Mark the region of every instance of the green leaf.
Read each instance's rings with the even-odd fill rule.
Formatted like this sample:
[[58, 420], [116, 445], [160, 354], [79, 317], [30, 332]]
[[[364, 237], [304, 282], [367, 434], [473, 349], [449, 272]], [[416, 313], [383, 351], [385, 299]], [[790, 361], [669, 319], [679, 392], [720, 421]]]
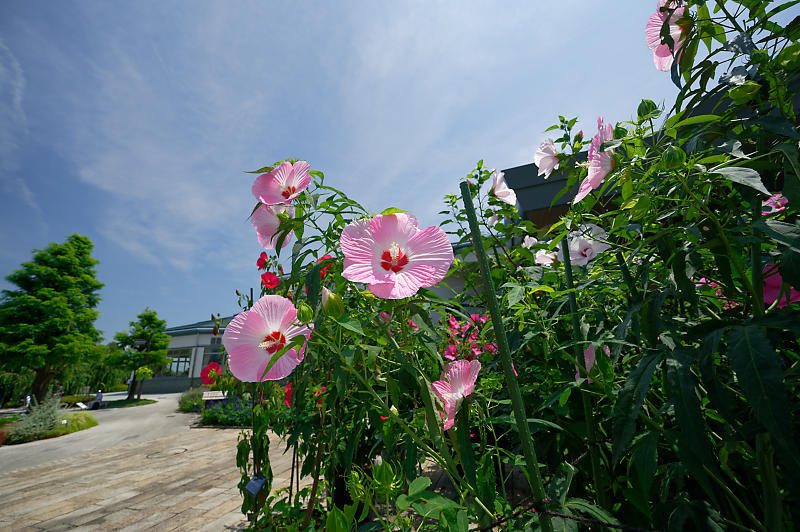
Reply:
[[749, 187], [769, 196], [770, 193], [763, 184], [760, 175], [753, 169], [742, 167], [726, 167], [713, 169], [709, 172], [722, 175], [729, 180]]
[[566, 501], [565, 507], [578, 512], [582, 513], [605, 523], [616, 525], [620, 525], [619, 521], [604, 509], [589, 502], [583, 499], [577, 498], [571, 498]]
[[382, 215], [386, 215], [398, 213], [404, 213], [408, 212], [408, 211], [393, 207], [391, 207], [384, 210], [380, 213]]
[[413, 480], [409, 485], [408, 490], [408, 497], [414, 498], [429, 486], [431, 485], [431, 479], [427, 477], [418, 477]]
[[752, 223], [752, 227], [756, 228], [763, 232], [778, 242], [787, 246], [793, 251], [800, 252], [800, 226], [772, 220], [760, 219]]
[[272, 167], [267, 166], [254, 171], [247, 171], [244, 173], [253, 173], [253, 174], [257, 173], [259, 174], [268, 173], [275, 169]]
[[657, 354], [648, 354], [641, 359], [636, 367], [629, 375], [617, 399], [613, 414], [612, 437], [613, 463], [617, 463], [627, 449], [635, 431], [636, 422], [655, 370], [661, 360], [661, 356]]
[[760, 125], [766, 130], [779, 135], [800, 140], [800, 135], [790, 121], [778, 116], [765, 116], [758, 119], [754, 122]]
[[637, 442], [632, 455], [631, 460], [636, 476], [636, 485], [638, 489], [643, 495], [645, 500], [649, 498], [650, 489], [657, 469], [657, 461], [658, 433], [654, 431], [649, 431]]
[[360, 322], [356, 319], [349, 316], [345, 316], [338, 320], [337, 319], [337, 323], [344, 328], [360, 335], [364, 336], [365, 334], [362, 327]]
[[703, 123], [720, 120], [720, 116], [716, 115], [697, 115], [678, 122], [671, 126], [671, 128], [676, 128]]
[[690, 368], [691, 355], [685, 352], [677, 351], [667, 361], [667, 377], [670, 384], [668, 388], [671, 400], [675, 406], [678, 429], [678, 450], [683, 462], [688, 471], [703, 488], [709, 496], [713, 498], [713, 491], [706, 474], [703, 469], [704, 465], [712, 469], [715, 462], [708, 436], [708, 428], [705, 424], [700, 408], [700, 404], [695, 391], [695, 383]]
[[744, 394], [754, 411], [756, 417], [771, 435], [780, 460], [796, 478], [800, 472], [800, 460], [793, 431], [786, 392], [779, 358], [763, 331], [754, 325], [732, 327], [726, 335], [729, 344], [728, 357]]

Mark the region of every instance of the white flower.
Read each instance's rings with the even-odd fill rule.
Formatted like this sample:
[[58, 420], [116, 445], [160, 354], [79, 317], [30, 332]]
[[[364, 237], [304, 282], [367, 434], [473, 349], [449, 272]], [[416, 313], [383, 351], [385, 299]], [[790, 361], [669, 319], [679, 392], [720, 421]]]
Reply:
[[558, 153], [552, 139], [547, 138], [539, 147], [536, 151], [534, 157], [534, 162], [539, 170], [538, 175], [544, 175], [544, 180], [549, 177], [553, 170], [558, 169], [559, 165]]
[[492, 188], [493, 193], [499, 200], [512, 206], [515, 206], [517, 201], [516, 195], [514, 191], [508, 187], [505, 181], [503, 172], [497, 173], [495, 169], [494, 174]]
[[551, 266], [558, 260], [557, 255], [555, 251], [549, 252], [543, 249], [541, 249], [536, 252], [535, 258], [535, 262], [540, 265]]
[[[568, 236], [568, 246], [571, 263], [575, 265], [585, 266], [599, 254], [611, 248], [610, 244], [600, 241], [607, 239], [607, 234], [603, 229], [594, 224], [588, 224], [580, 227], [578, 231], [571, 232]], [[558, 258], [563, 261], [562, 253], [559, 249]]]
[[499, 221], [500, 217], [495, 211], [491, 211], [494, 213], [487, 219], [487, 223], [489, 226], [493, 226]]
[[538, 240], [534, 237], [527, 234], [524, 238], [522, 245], [523, 248], [530, 249], [537, 244], [538, 244]]

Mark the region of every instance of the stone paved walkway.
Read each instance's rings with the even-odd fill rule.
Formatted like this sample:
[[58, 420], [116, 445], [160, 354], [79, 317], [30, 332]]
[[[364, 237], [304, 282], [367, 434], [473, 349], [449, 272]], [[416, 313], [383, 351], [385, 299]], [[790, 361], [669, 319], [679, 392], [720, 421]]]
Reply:
[[[236, 486], [241, 476], [235, 464], [235, 448], [239, 431], [231, 429], [194, 428], [180, 433], [54, 461], [33, 467], [0, 473], [0, 530], [18, 531], [29, 530], [121, 530], [128, 531], [151, 530], [166, 531], [175, 530], [198, 531], [240, 530], [247, 525], [240, 511], [241, 497]], [[284, 443], [273, 437], [270, 452], [275, 479], [273, 489], [288, 486], [291, 454], [282, 455]]]

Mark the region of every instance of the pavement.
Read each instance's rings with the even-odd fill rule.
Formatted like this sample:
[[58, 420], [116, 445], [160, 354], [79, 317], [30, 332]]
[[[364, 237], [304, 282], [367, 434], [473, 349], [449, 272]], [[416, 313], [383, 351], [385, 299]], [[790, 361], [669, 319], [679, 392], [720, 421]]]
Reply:
[[[0, 448], [0, 530], [18, 531], [31, 530], [122, 530], [126, 531], [155, 530], [219, 531], [244, 529], [247, 523], [240, 511], [241, 499], [237, 486], [241, 476], [235, 464], [236, 448], [240, 429], [192, 428], [197, 416], [176, 411], [179, 394], [142, 395], [159, 401], [154, 404], [127, 408], [93, 411], [99, 422], [98, 426], [57, 438]], [[270, 452], [275, 479], [273, 489], [288, 487], [291, 455], [283, 453], [284, 443], [273, 437]], [[113, 393], [103, 398], [114, 401]]]

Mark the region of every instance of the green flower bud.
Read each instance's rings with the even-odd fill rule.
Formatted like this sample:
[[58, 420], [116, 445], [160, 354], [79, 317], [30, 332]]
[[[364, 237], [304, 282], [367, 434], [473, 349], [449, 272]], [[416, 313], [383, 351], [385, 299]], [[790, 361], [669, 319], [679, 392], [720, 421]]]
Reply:
[[332, 292], [328, 294], [323, 306], [323, 310], [326, 315], [336, 319], [340, 318], [344, 313], [344, 304], [342, 298], [337, 294]]
[[686, 153], [679, 147], [671, 145], [662, 153], [662, 164], [665, 170], [671, 170], [677, 169], [684, 165], [686, 161]]
[[302, 301], [297, 308], [297, 317], [298, 321], [302, 323], [306, 323], [310, 322], [313, 318], [313, 309], [309, 305]]
[[728, 94], [731, 99], [737, 104], [742, 104], [746, 103], [754, 98], [759, 94], [761, 87], [757, 82], [751, 81], [745, 81], [743, 84], [729, 89]]

